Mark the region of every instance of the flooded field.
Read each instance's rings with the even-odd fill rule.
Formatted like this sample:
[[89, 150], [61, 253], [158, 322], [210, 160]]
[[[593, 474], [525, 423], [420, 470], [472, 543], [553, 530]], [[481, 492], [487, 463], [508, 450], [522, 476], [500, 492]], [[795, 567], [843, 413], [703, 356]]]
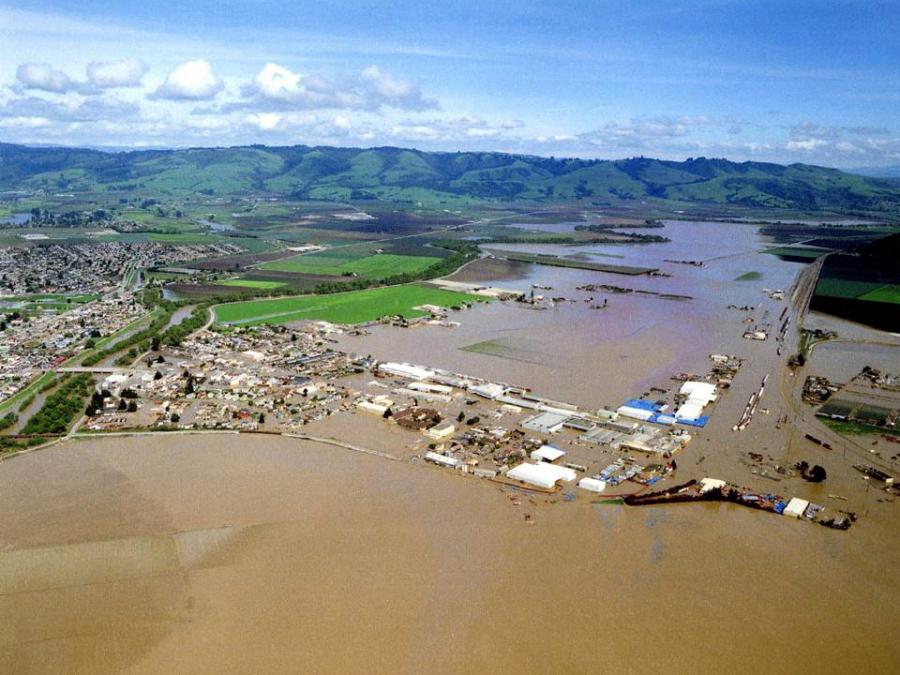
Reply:
[[[420, 330], [401, 331], [388, 327], [375, 329], [365, 338], [345, 337], [338, 342], [342, 349], [387, 360], [417, 362], [526, 386], [540, 384], [540, 393], [588, 407], [614, 406], [681, 371], [705, 372], [710, 353], [725, 353], [767, 360], [775, 351], [774, 340], [759, 343], [742, 339], [747, 317], [775, 323], [785, 303], [772, 301], [762, 289], [789, 289], [802, 266], [760, 253], [767, 243], [754, 226], [677, 222], [657, 231], [674, 240], [666, 244], [569, 246], [559, 245], [507, 245], [503, 249], [580, 256], [600, 262], [658, 268], [672, 277], [623, 276], [609, 273], [514, 263], [508, 276], [502, 276], [503, 263], [496, 261], [477, 262], [463, 270], [459, 280], [530, 292], [532, 285], [553, 287], [534, 293], [569, 299], [549, 310], [535, 310], [513, 303], [493, 303], [475, 308], [458, 317], [463, 326], [453, 330], [429, 330], [426, 340]], [[645, 295], [576, 290], [586, 284], [603, 284], [693, 297], [681, 302]], [[500, 345], [490, 355], [463, 348], [486, 342]], [[703, 260], [704, 267], [670, 263], [665, 260]], [[761, 273], [755, 281], [734, 281], [749, 270]], [[727, 308], [731, 305], [759, 307], [757, 312], [742, 312]], [[606, 309], [591, 309], [591, 304], [601, 303], [608, 300]], [[482, 264], [486, 273], [479, 279]]]
[[[677, 457], [675, 481], [710, 476], [859, 513], [859, 521], [847, 533], [728, 504], [633, 507], [596, 503], [587, 493], [538, 495], [410, 461], [409, 444], [423, 438], [372, 415], [346, 413], [312, 423], [303, 429], [402, 458], [399, 462], [287, 437], [223, 434], [120, 437], [74, 441], [0, 463], [0, 672], [240, 673], [245, 672], [599, 672], [787, 671], [800, 673], [893, 672], [900, 654], [900, 540], [896, 537], [897, 505], [851, 467], [871, 449], [858, 444], [825, 449], [803, 437], [810, 423], [791, 406], [803, 378], [783, 368], [797, 342], [793, 321], [780, 355], [773, 336], [763, 342], [741, 338], [748, 325], [777, 325], [782, 311], [795, 318], [789, 292], [803, 266], [760, 253], [768, 243], [753, 226], [673, 222], [661, 231], [672, 243], [625, 246], [513, 246], [507, 247], [659, 268], [671, 277], [637, 277], [490, 260], [469, 265], [458, 279], [529, 291], [567, 299], [544, 311], [499, 301], [454, 314], [459, 328], [373, 328], [367, 336], [337, 335], [337, 348], [382, 359], [424, 364], [533, 388], [536, 393], [595, 409], [674, 383], [669, 377], [681, 372], [708, 373], [710, 353], [734, 354], [745, 359], [730, 389], [715, 404], [710, 422]], [[828, 482], [816, 485], [773, 469], [802, 459], [828, 468]], [[759, 413], [744, 433], [731, 430], [764, 376], [772, 375]], [[580, 289], [586, 284], [603, 284], [692, 296], [684, 301]], [[835, 342], [817, 347], [811, 362], [847, 368]], [[862, 360], [896, 353], [852, 344]], [[613, 456], [581, 446], [595, 464]], [[578, 437], [566, 431], [553, 439], [574, 445]], [[371, 376], [361, 374], [346, 383], [360, 388]], [[850, 324], [838, 332], [862, 340]], [[764, 464], [750, 460], [750, 452], [767, 456]], [[762, 289], [786, 291], [781, 301]], [[668, 260], [703, 261], [702, 268]], [[787, 415], [798, 424], [775, 423]]]
[[[4, 672], [409, 672], [576, 672], [613, 668], [637, 673], [722, 668], [744, 672], [776, 668], [799, 672], [848, 672], [865, 663], [868, 672], [889, 672], [898, 654], [894, 635], [898, 626], [898, 548], [867, 525], [846, 534], [726, 505], [659, 509], [544, 501], [546, 497], [515, 496], [490, 483], [465, 480], [437, 469], [383, 460], [288, 439], [259, 439], [224, 435], [79, 441], [0, 463], [0, 506], [5, 514], [0, 559], [0, 668]], [[534, 525], [522, 519], [525, 510], [535, 514]], [[539, 639], [533, 634], [544, 627], [553, 634]]]

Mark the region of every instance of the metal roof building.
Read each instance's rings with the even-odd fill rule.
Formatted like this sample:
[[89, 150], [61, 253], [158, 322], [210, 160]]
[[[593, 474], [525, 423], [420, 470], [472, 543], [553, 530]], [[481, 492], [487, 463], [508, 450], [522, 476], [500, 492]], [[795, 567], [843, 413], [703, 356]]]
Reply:
[[507, 477], [544, 488], [549, 489], [553, 488], [559, 480], [570, 482], [574, 480], [577, 476], [574, 470], [543, 462], [535, 464], [524, 463], [517, 466], [507, 472]]

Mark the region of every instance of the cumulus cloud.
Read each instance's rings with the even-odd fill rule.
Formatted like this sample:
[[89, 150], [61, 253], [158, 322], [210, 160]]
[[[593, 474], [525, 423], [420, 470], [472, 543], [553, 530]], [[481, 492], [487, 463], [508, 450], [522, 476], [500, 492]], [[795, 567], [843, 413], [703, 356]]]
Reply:
[[276, 63], [267, 63], [256, 75], [251, 84], [244, 88], [244, 95], [256, 99], [256, 103], [266, 103], [284, 109], [340, 108], [357, 109], [366, 107], [364, 96], [350, 88], [340, 88], [325, 78], [312, 74], [300, 74]]
[[[635, 118], [628, 122], [609, 122], [599, 129], [578, 135], [580, 139], [595, 146], [619, 148], [623, 147], [636, 148], [644, 147], [650, 140], [658, 142], [662, 140], [687, 136], [691, 123], [689, 119], [650, 118]], [[696, 123], [706, 124], [705, 119]]]
[[438, 107], [436, 102], [423, 96], [418, 86], [409, 81], [398, 78], [374, 66], [370, 66], [356, 75], [340, 81], [334, 81], [317, 74], [295, 72], [282, 65], [270, 62], [265, 65], [242, 91], [246, 100], [230, 107], [231, 109], [261, 107], [271, 110], [288, 110], [335, 109], [376, 111], [385, 106], [405, 110], [422, 110]]
[[410, 81], [397, 78], [379, 68], [375, 65], [371, 65], [361, 71], [359, 79], [372, 100], [380, 104], [407, 110], [424, 110], [438, 108], [436, 100], [425, 98], [417, 85]]
[[283, 119], [282, 115], [278, 113], [252, 113], [246, 117], [246, 121], [260, 130], [265, 131], [270, 131], [276, 129]]
[[22, 88], [45, 91], [52, 93], [65, 93], [74, 87], [70, 78], [62, 71], [53, 69], [48, 63], [25, 63], [18, 66], [16, 73], [16, 78]]
[[140, 59], [132, 58], [105, 62], [91, 62], [87, 67], [86, 71], [88, 82], [97, 87], [102, 89], [122, 87], [133, 87], [140, 86], [143, 77], [149, 69], [148, 65]]
[[224, 87], [224, 83], [215, 73], [210, 63], [205, 60], [199, 59], [184, 62], [175, 67], [167, 76], [165, 81], [152, 96], [160, 99], [192, 101], [205, 100], [210, 100], [216, 97]]

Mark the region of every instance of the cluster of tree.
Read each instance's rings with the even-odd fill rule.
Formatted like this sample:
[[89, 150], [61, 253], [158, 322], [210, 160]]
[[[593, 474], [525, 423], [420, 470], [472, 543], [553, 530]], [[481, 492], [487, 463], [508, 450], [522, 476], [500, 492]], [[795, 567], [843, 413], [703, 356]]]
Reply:
[[0, 316], [0, 331], [4, 331], [9, 326], [7, 325], [11, 322], [19, 319], [23, 316], [17, 311], [12, 311], [14, 312], [7, 313]]
[[18, 421], [18, 417], [14, 412], [9, 412], [0, 419], [0, 431], [6, 430], [14, 425]]
[[176, 325], [172, 326], [165, 330], [160, 337], [151, 344], [151, 348], [155, 351], [159, 349], [159, 343], [174, 346], [178, 346], [185, 337], [201, 328], [209, 318], [208, 303], [204, 303], [199, 305], [192, 311], [191, 315]]
[[104, 209], [96, 209], [92, 211], [69, 211], [61, 213], [56, 213], [36, 207], [30, 210], [31, 219], [24, 225], [31, 227], [41, 226], [46, 227], [57, 227], [66, 228], [73, 227], [94, 226], [106, 223], [111, 215]]
[[629, 224], [623, 223], [600, 223], [582, 224], [576, 225], [574, 229], [578, 231], [603, 232], [610, 230], [623, 229], [637, 229], [660, 228], [664, 227], [664, 223], [657, 219], [645, 219], [643, 223], [633, 223]]
[[[112, 398], [112, 394], [107, 389], [100, 392], [94, 391], [88, 404], [85, 410], [85, 415], [90, 416], [94, 416], [102, 412], [106, 400]], [[138, 408], [136, 399], [137, 395], [133, 390], [125, 389], [121, 394], [117, 407], [117, 410], [121, 412], [136, 412]]]
[[67, 430], [75, 415], [82, 410], [83, 401], [90, 390], [92, 380], [89, 374], [83, 373], [63, 381], [62, 385], [46, 399], [40, 410], [31, 417], [22, 429], [22, 434], [26, 435], [39, 434], [61, 434]]
[[37, 436], [26, 438], [15, 438], [7, 436], [0, 436], [0, 455], [7, 453], [39, 445], [45, 442], [45, 438]]
[[[623, 243], [622, 238], [626, 238], [628, 243], [663, 243], [671, 241], [667, 236], [643, 234], [632, 232], [615, 232], [615, 238], [605, 238], [591, 239], [589, 243]], [[642, 225], [602, 224], [576, 225], [575, 230], [585, 232], [603, 232], [610, 233], [615, 230], [619, 230], [623, 228], [652, 228], [663, 227], [662, 223], [656, 224], [660, 221], [654, 221], [648, 220]]]

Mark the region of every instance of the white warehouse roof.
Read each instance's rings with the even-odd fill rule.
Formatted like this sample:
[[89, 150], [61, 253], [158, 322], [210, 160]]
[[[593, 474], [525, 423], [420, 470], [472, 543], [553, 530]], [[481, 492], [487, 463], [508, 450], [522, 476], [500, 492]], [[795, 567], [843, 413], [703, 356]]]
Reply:
[[379, 365], [380, 370], [387, 373], [404, 377], [416, 380], [420, 380], [429, 378], [433, 376], [434, 372], [426, 368], [406, 363], [396, 363], [388, 362]]
[[461, 460], [451, 457], [449, 457], [430, 451], [425, 453], [425, 459], [434, 463], [452, 468], [456, 468], [462, 464]]
[[578, 483], [578, 487], [592, 492], [599, 493], [605, 490], [606, 484], [605, 482], [599, 479], [587, 477], [583, 477]]
[[523, 463], [508, 471], [507, 476], [512, 479], [517, 480], [548, 489], [554, 487], [557, 481], [562, 480], [568, 482], [575, 480], [576, 474], [574, 470], [543, 462], [535, 464]]
[[532, 460], [539, 461], [553, 462], [558, 459], [564, 456], [567, 452], [550, 445], [543, 445], [538, 449], [533, 451], [530, 456]]
[[704, 382], [692, 381], [686, 381], [680, 389], [680, 393], [688, 397], [686, 402], [681, 405], [675, 413], [675, 418], [694, 420], [701, 416], [703, 408], [716, 398], [716, 388], [714, 384]]

